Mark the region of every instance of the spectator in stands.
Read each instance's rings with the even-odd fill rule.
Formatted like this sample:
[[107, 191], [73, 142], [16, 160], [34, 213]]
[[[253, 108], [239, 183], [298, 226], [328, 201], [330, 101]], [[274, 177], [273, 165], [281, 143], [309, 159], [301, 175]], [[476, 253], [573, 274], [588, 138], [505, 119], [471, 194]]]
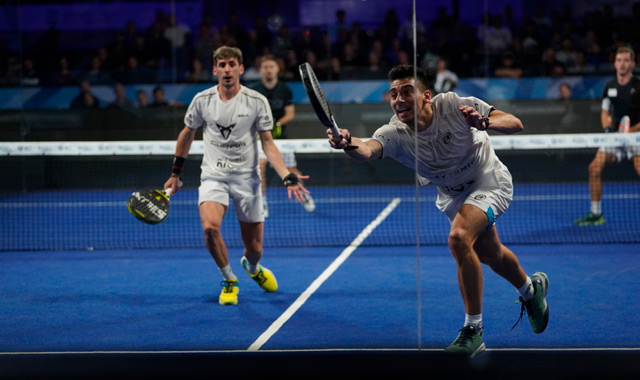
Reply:
[[142, 84], [152, 82], [154, 78], [154, 72], [150, 70], [147, 67], [140, 65], [136, 56], [133, 55], [128, 58], [126, 66], [120, 71], [114, 74], [117, 80], [122, 83], [127, 84]]
[[112, 84], [113, 80], [110, 73], [103, 70], [102, 67], [102, 61], [98, 55], [94, 55], [90, 61], [88, 70], [85, 72], [84, 77], [87, 80], [93, 85]]
[[201, 22], [195, 45], [195, 57], [199, 59], [205, 67], [212, 67], [212, 60], [211, 53], [218, 45], [218, 34], [216, 29], [208, 22]]
[[177, 22], [176, 15], [172, 13], [168, 19], [168, 26], [164, 30], [164, 36], [170, 43], [173, 49], [179, 50], [184, 47], [191, 33], [191, 31], [188, 25], [182, 24]]
[[100, 107], [100, 103], [96, 96], [92, 92], [91, 87], [91, 83], [87, 79], [80, 81], [79, 88], [79, 92], [77, 96], [71, 101], [70, 107], [74, 109], [95, 109]]
[[570, 84], [566, 82], [562, 82], [559, 87], [559, 95], [561, 103], [564, 108], [556, 133], [570, 133], [575, 132], [575, 128], [579, 127], [584, 124], [581, 119], [581, 115], [574, 109], [574, 105], [572, 97], [572, 88]]
[[[620, 46], [615, 53], [614, 66], [616, 70], [616, 77], [605, 84], [602, 97], [601, 123], [604, 132], [629, 132], [636, 133], [640, 132], [640, 79], [634, 76], [632, 71], [635, 66], [635, 51], [629, 46]], [[605, 223], [601, 200], [603, 191], [602, 173], [607, 166], [619, 162], [624, 159], [631, 159], [636, 171], [640, 176], [640, 146], [630, 146], [628, 147], [605, 147], [599, 149], [589, 166], [589, 188], [591, 199], [590, 210], [585, 216], [574, 221], [574, 225], [581, 226], [601, 225]], [[619, 126], [625, 116], [629, 118], [627, 126]]]
[[201, 60], [197, 57], [192, 59], [190, 70], [185, 74], [185, 78], [186, 82], [191, 83], [206, 83], [212, 81], [212, 73], [205, 69]]
[[585, 52], [579, 49], [576, 53], [575, 59], [576, 57], [575, 63], [567, 68], [567, 74], [572, 75], [579, 75], [583, 76], [588, 75], [593, 75], [597, 73], [596, 67], [588, 62], [587, 63], [587, 58]]
[[366, 68], [359, 70], [359, 79], [368, 80], [376, 80], [385, 79], [388, 72], [388, 67], [382, 65], [380, 55], [377, 51], [371, 50], [368, 55], [368, 64]]
[[437, 65], [436, 77], [434, 85], [434, 90], [438, 93], [442, 93], [450, 91], [454, 91], [457, 87], [459, 80], [457, 74], [447, 68], [447, 62], [445, 58], [440, 58]]
[[150, 106], [153, 107], [166, 107], [170, 105], [168, 101], [165, 98], [165, 90], [161, 87], [155, 87], [152, 92], [153, 102]]
[[262, 58], [261, 56], [257, 56], [253, 58], [252, 66], [247, 67], [242, 76], [242, 81], [249, 82], [258, 81], [263, 77], [260, 71], [260, 67]]
[[523, 71], [520, 65], [516, 60], [512, 52], [508, 51], [503, 53], [499, 62], [494, 72], [496, 77], [505, 78], [522, 79]]
[[118, 108], [123, 110], [127, 110], [129, 111], [135, 108], [134, 102], [127, 97], [126, 87], [121, 83], [119, 82], [114, 85], [114, 89], [115, 99], [113, 102], [109, 103], [108, 108]]
[[137, 103], [138, 101], [137, 107], [140, 108], [145, 108], [149, 106], [149, 102], [148, 95], [144, 90], [141, 89], [136, 92]]
[[24, 86], [37, 86], [42, 85], [41, 74], [36, 68], [35, 63], [32, 58], [25, 58], [23, 61], [22, 71], [22, 75], [21, 84]]
[[75, 75], [71, 69], [70, 69], [68, 60], [66, 56], [59, 57], [57, 70], [52, 73], [49, 80], [49, 84], [53, 86], [69, 86], [77, 84], [77, 80]]

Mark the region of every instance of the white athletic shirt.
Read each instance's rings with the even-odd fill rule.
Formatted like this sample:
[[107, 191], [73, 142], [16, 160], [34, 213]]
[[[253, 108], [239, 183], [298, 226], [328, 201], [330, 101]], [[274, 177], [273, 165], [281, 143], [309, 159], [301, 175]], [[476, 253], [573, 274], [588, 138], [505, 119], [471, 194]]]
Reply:
[[204, 154], [201, 167], [202, 171], [201, 178], [224, 178], [231, 175], [246, 174], [258, 171], [258, 131], [271, 131], [273, 124], [273, 118], [267, 99], [255, 90], [242, 86], [238, 94], [228, 101], [222, 101], [218, 92], [217, 85], [196, 94], [187, 110], [184, 120], [186, 126], [192, 129], [203, 127], [203, 136]]
[[[435, 96], [431, 99], [434, 115], [432, 124], [427, 130], [418, 133], [418, 176], [422, 185], [433, 183], [450, 196], [460, 193], [482, 173], [504, 167], [494, 152], [487, 133], [471, 127], [466, 123], [458, 107], [463, 104], [474, 107], [483, 116], [488, 116], [493, 107], [481, 100], [474, 97], [459, 97], [454, 91]], [[415, 168], [415, 149], [414, 132], [401, 122], [394, 115], [389, 122], [375, 131], [373, 138], [383, 145], [383, 157], [391, 157], [410, 168]]]

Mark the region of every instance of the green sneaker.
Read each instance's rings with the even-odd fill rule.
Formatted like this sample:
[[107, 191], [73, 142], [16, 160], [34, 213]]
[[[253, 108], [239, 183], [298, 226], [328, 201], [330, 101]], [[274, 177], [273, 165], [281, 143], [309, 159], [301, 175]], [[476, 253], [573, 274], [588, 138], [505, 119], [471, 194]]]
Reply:
[[605, 223], [605, 219], [603, 214], [596, 215], [591, 212], [588, 212], [584, 217], [577, 219], [574, 221], [574, 225], [579, 226], [601, 225]]
[[452, 344], [449, 345], [445, 350], [446, 353], [461, 354], [468, 356], [469, 358], [473, 358], [485, 351], [485, 345], [483, 341], [483, 328], [481, 324], [478, 328], [471, 326], [466, 326], [459, 330], [460, 331], [457, 337]]
[[539, 334], [546, 330], [549, 319], [549, 308], [546, 301], [549, 285], [549, 281], [547, 275], [541, 272], [537, 272], [530, 277], [535, 290], [534, 295], [531, 299], [525, 301], [521, 296], [517, 302], [522, 304], [519, 320], [516, 323], [512, 328], [516, 326], [521, 321], [525, 311], [525, 308], [533, 332]]

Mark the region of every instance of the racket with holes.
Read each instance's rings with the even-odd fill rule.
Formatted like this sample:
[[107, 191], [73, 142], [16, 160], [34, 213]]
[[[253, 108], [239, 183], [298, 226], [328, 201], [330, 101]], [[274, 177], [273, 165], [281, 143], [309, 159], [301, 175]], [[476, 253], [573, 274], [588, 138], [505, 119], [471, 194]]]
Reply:
[[127, 207], [133, 216], [145, 223], [154, 225], [163, 222], [167, 217], [169, 213], [169, 204], [171, 193], [171, 188], [164, 190], [143, 190], [132, 193], [127, 202]]
[[[299, 66], [299, 70], [304, 87], [316, 114], [323, 125], [331, 129], [333, 136], [340, 136], [337, 124], [318, 80], [312, 68], [307, 61]], [[349, 145], [345, 150], [357, 149], [356, 146]]]

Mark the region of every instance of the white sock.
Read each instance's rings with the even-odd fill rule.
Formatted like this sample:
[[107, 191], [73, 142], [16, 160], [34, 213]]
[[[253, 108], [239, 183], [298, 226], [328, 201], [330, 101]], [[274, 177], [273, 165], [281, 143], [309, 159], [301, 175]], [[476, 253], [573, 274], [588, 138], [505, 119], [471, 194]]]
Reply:
[[597, 216], [601, 214], [602, 213], [601, 202], [602, 201], [591, 201], [591, 206], [590, 210], [593, 214]]
[[530, 277], [528, 275], [527, 278], [524, 284], [519, 288], [518, 287], [518, 291], [523, 298], [524, 300], [528, 300], [532, 298], [534, 294], [534, 288]]
[[252, 275], [257, 273], [259, 268], [259, 263], [254, 265], [255, 264], [251, 264], [251, 263], [247, 258], [246, 264], [247, 262], [247, 268], [246, 268], [249, 273], [252, 274]]
[[232, 281], [237, 280], [237, 278], [233, 272], [230, 266], [230, 264], [228, 264], [228, 265], [222, 268], [219, 268], [220, 271], [225, 281]]
[[482, 321], [482, 314], [475, 315], [471, 315], [465, 314], [465, 318], [464, 327], [471, 325], [477, 328], [481, 325]]

